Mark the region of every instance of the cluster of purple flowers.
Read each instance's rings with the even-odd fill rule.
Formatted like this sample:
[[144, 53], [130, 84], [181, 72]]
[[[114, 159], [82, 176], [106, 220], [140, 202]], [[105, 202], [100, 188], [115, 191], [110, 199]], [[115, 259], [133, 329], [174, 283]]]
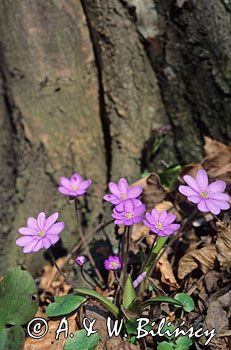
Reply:
[[[143, 218], [146, 208], [144, 204], [138, 199], [142, 192], [141, 186], [129, 186], [126, 178], [120, 178], [118, 183], [110, 182], [109, 185], [110, 194], [106, 194], [103, 198], [108, 202], [114, 205], [112, 216], [115, 220], [115, 224], [129, 226], [143, 222], [150, 230], [159, 236], [167, 236], [172, 234], [181, 227], [179, 224], [174, 224], [176, 217], [174, 214], [165, 212], [165, 210], [160, 213], [155, 209], [145, 214], [145, 218]], [[202, 212], [210, 212], [216, 215], [222, 210], [226, 210], [230, 208], [228, 195], [223, 193], [226, 187], [225, 181], [218, 180], [209, 184], [207, 174], [205, 170], [199, 170], [196, 175], [195, 179], [187, 174], [183, 178], [188, 186], [181, 185], [178, 190], [191, 202], [197, 204], [197, 208]], [[19, 232], [22, 236], [16, 242], [17, 245], [23, 247], [23, 253], [37, 252], [42, 249], [47, 249], [58, 241], [60, 237], [60, 233], [64, 230], [65, 222], [56, 222], [58, 218], [58, 213], [51, 214], [47, 219], [45, 213], [41, 212], [36, 219], [30, 216], [27, 221], [27, 227], [20, 227]], [[58, 190], [61, 194], [73, 198], [84, 195], [91, 184], [91, 179], [84, 180], [77, 172], [69, 179], [64, 176], [60, 177], [60, 182]], [[109, 270], [116, 270], [121, 268], [121, 261], [119, 256], [110, 256], [105, 262], [105, 268]], [[81, 267], [85, 262], [85, 257], [81, 256], [76, 258], [76, 263]]]

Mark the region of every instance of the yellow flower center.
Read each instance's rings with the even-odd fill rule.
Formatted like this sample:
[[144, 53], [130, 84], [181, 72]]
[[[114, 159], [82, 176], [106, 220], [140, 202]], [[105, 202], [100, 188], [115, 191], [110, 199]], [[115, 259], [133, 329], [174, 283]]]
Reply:
[[163, 228], [163, 224], [159, 222], [156, 226], [157, 229], [162, 229]]
[[72, 190], [76, 191], [77, 190], [77, 186], [75, 185], [73, 185], [72, 188]]
[[208, 194], [206, 192], [202, 192], [201, 195], [202, 198], [207, 198]]
[[44, 231], [41, 231], [38, 233], [40, 237], [44, 237], [45, 233]]
[[118, 264], [116, 262], [112, 262], [114, 263], [111, 263], [111, 267], [115, 267], [114, 268], [118, 267]]
[[129, 219], [133, 218], [133, 213], [129, 212], [127, 213], [126, 214], [126, 218]]
[[120, 197], [121, 200], [127, 199], [125, 198], [127, 197], [126, 194], [121, 194]]

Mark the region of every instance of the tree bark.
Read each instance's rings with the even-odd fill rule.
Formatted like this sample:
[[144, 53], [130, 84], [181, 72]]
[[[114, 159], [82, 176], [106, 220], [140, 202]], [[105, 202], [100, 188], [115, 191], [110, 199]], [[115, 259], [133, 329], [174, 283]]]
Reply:
[[115, 180], [124, 175], [130, 182], [139, 178], [141, 172], [148, 164], [148, 153], [158, 134], [158, 128], [170, 122], [172, 131], [155, 159], [155, 166], [159, 167], [162, 159], [169, 163], [198, 161], [202, 156], [203, 138], [204, 134], [227, 143], [231, 135], [229, 126], [230, 96], [230, 7], [225, 0], [198, 1], [190, 0], [109, 0], [2, 0], [0, 12], [0, 62], [1, 68], [0, 91], [0, 111], [1, 119], [0, 138], [1, 166], [0, 183], [1, 209], [0, 268], [3, 272], [7, 267], [18, 262], [24, 263], [34, 271], [43, 264], [43, 252], [36, 261], [33, 256], [24, 256], [15, 244], [18, 227], [25, 225], [25, 219], [42, 211], [49, 214], [57, 210], [66, 224], [66, 229], [62, 236], [63, 247], [69, 249], [76, 241], [74, 209], [67, 205], [65, 198], [56, 193], [59, 175], [70, 176], [75, 170], [93, 181], [89, 195], [86, 199], [88, 230], [95, 225], [100, 214], [104, 212], [102, 197], [109, 180]]

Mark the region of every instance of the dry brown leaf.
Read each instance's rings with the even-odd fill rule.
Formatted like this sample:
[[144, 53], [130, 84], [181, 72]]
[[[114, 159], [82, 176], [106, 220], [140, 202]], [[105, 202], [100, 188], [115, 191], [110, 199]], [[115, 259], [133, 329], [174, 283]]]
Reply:
[[142, 238], [143, 237], [147, 237], [149, 234], [149, 230], [145, 225], [141, 224], [135, 224], [137, 225], [133, 225], [132, 230], [132, 232], [131, 237], [134, 242], [135, 242]]
[[[39, 339], [34, 339], [30, 337], [26, 338], [24, 346], [24, 350], [39, 350], [37, 349], [46, 350], [63, 350], [65, 341], [64, 334], [64, 332], [61, 332], [61, 333], [58, 340], [55, 339], [56, 334], [56, 330], [58, 329], [60, 321], [60, 319], [54, 321], [49, 319], [48, 324], [49, 328], [48, 332], [43, 338]], [[76, 313], [71, 316], [67, 318], [69, 325], [69, 334], [74, 332], [77, 330], [76, 317], [77, 313]], [[39, 310], [38, 313], [36, 313], [35, 317], [41, 317], [46, 318], [46, 315], [42, 314]]]
[[206, 156], [202, 164], [204, 168], [208, 171], [208, 175], [212, 178], [218, 178], [224, 181], [228, 184], [231, 184], [231, 145], [226, 145], [219, 142], [211, 139], [205, 136], [205, 144], [204, 148]]
[[177, 2], [176, 3], [179, 8], [182, 8], [184, 4], [187, 0], [177, 0]]
[[142, 197], [142, 202], [146, 205], [147, 211], [149, 211], [153, 209], [156, 205], [157, 204], [163, 201], [166, 195], [166, 191], [161, 184], [159, 176], [155, 173], [151, 173], [151, 174], [139, 180], [132, 185], [136, 186], [140, 186], [143, 188]]
[[172, 267], [168, 259], [166, 252], [162, 254], [157, 263], [157, 267], [160, 269], [161, 275], [161, 280], [162, 282], [167, 284], [170, 285], [171, 289], [175, 290], [179, 288], [180, 287], [177, 282], [173, 273]]
[[[40, 284], [39, 286], [40, 288], [50, 292], [54, 295], [59, 296], [66, 295], [72, 287], [72, 286], [68, 284], [65, 280], [63, 276], [60, 275], [55, 266], [51, 266], [50, 264], [44, 266], [44, 270], [43, 274], [41, 278]], [[56, 263], [61, 269], [66, 260], [66, 258], [65, 257], [57, 260]]]
[[214, 267], [214, 264], [216, 259], [217, 251], [215, 246], [214, 245], [210, 245], [197, 250], [192, 250], [188, 252], [180, 259], [178, 267], [178, 275], [179, 279], [184, 279], [184, 277], [190, 273], [195, 269], [199, 267], [201, 268], [204, 273], [208, 272], [210, 270]]
[[231, 224], [219, 221], [216, 224], [218, 232], [217, 233], [216, 248], [217, 246], [217, 258], [220, 264], [221, 268], [221, 270], [230, 270], [231, 266]]
[[108, 350], [115, 350], [116, 347], [119, 350], [139, 350], [140, 348], [140, 346], [128, 343], [129, 342], [124, 341], [120, 338], [116, 337], [112, 337], [106, 342], [106, 346], [105, 349]]

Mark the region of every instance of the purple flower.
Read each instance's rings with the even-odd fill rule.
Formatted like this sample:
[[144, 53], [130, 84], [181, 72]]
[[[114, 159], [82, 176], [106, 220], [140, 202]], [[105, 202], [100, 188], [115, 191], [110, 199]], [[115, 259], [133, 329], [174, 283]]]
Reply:
[[167, 213], [165, 210], [160, 213], [155, 209], [153, 209], [151, 213], [146, 213], [146, 220], [143, 220], [144, 225], [148, 227], [151, 231], [156, 233], [159, 236], [167, 236], [172, 234], [180, 228], [180, 224], [173, 224], [174, 220], [175, 221], [176, 217], [175, 215], [171, 213]]
[[135, 288], [139, 287], [138, 286], [143, 280], [146, 276], [146, 274], [148, 273], [144, 272], [142, 273], [138, 276], [136, 280], [133, 281], [133, 287]]
[[120, 178], [117, 184], [113, 182], [109, 182], [109, 189], [112, 194], [107, 194], [102, 198], [107, 201], [111, 203], [116, 205], [128, 199], [134, 199], [140, 196], [140, 195], [142, 191], [142, 187], [138, 186], [131, 186], [129, 187], [126, 179], [124, 178]]
[[132, 199], [128, 199], [117, 206], [113, 209], [113, 212], [112, 217], [116, 219], [114, 222], [116, 223], [114, 224], [122, 224], [128, 226], [132, 226], [130, 225], [136, 224], [142, 221], [142, 215], [144, 214], [145, 210], [145, 206], [141, 201]]
[[85, 256], [77, 256], [77, 257], [75, 261], [78, 266], [83, 266], [85, 264], [86, 260]]
[[30, 216], [27, 221], [27, 227], [23, 227], [19, 228], [19, 233], [23, 235], [23, 236], [16, 240], [16, 245], [24, 247], [23, 250], [24, 253], [37, 252], [42, 249], [48, 249], [52, 245], [53, 245], [60, 239], [59, 234], [63, 231], [65, 224], [62, 222], [55, 223], [58, 218], [58, 213], [55, 213], [46, 219], [46, 216], [44, 212], [41, 212], [36, 219]]
[[210, 212], [216, 215], [220, 213], [221, 210], [226, 210], [230, 208], [229, 202], [229, 197], [227, 194], [223, 193], [226, 187], [225, 181], [218, 180], [210, 184], [208, 182], [208, 178], [207, 174], [205, 170], [199, 170], [196, 175], [195, 179], [187, 174], [183, 178], [188, 186], [179, 186], [179, 190], [183, 195], [187, 196], [187, 199], [191, 202], [197, 204], [197, 208], [202, 212]]
[[78, 173], [76, 173], [72, 175], [70, 179], [69, 179], [65, 177], [64, 176], [60, 177], [60, 186], [58, 187], [58, 191], [62, 194], [68, 196], [75, 197], [83, 195], [87, 190], [91, 184], [91, 180], [90, 179], [84, 180], [82, 178]]
[[117, 256], [109, 256], [107, 260], [104, 261], [105, 268], [108, 270], [117, 270], [121, 268], [121, 261], [120, 257], [116, 255]]

